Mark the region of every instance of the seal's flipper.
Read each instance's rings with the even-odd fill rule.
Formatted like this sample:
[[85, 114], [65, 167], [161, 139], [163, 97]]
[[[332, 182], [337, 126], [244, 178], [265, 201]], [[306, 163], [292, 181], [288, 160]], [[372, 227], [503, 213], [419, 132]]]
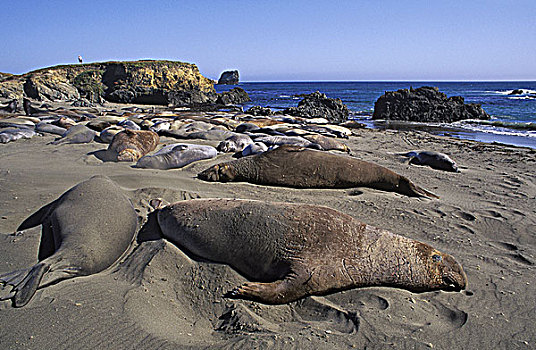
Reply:
[[423, 188], [416, 185], [408, 179], [402, 176], [401, 177], [396, 192], [410, 196], [434, 198], [439, 199], [440, 197], [433, 193], [428, 191]]
[[19, 231], [34, 227], [43, 223], [45, 219], [49, 214], [55, 207], [57, 201], [54, 201], [46, 205], [41, 208], [22, 222], [16, 230]]
[[414, 184], [410, 182], [410, 187], [417, 196], [421, 197], [425, 197], [438, 199], [441, 198], [437, 195], [429, 191], [425, 190], [425, 189]]
[[13, 307], [21, 307], [27, 304], [31, 299], [37, 290], [44, 275], [49, 269], [49, 264], [39, 263], [30, 268], [13, 272], [0, 276], [0, 300], [4, 300], [13, 299]]
[[247, 282], [240, 286], [235, 288], [224, 295], [225, 298], [244, 299], [261, 302], [267, 304], [282, 304], [294, 301], [304, 297], [308, 295], [306, 286], [308, 279], [294, 274], [292, 278], [287, 277], [287, 278], [269, 283], [251, 282]]

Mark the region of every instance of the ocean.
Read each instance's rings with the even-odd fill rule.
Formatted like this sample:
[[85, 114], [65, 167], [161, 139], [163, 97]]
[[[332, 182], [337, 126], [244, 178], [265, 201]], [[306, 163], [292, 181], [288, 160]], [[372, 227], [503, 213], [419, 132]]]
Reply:
[[[495, 142], [512, 145], [536, 148], [536, 82], [245, 82], [238, 85], [248, 93], [252, 101], [244, 105], [245, 109], [256, 104], [278, 110], [297, 105], [302, 98], [297, 95], [319, 91], [332, 98], [339, 98], [347, 105], [351, 112], [350, 118], [361, 122], [372, 128], [420, 129], [439, 135], [444, 135], [486, 142]], [[462, 96], [466, 103], [479, 103], [492, 118], [487, 121], [470, 120], [453, 123], [437, 124], [407, 123], [391, 123], [383, 121], [373, 121], [371, 118], [376, 100], [387, 91], [393, 91], [411, 87], [416, 88], [423, 86], [435, 86], [448, 96]], [[217, 92], [229, 90], [236, 86], [215, 85]], [[522, 94], [511, 95], [512, 91], [522, 89]]]

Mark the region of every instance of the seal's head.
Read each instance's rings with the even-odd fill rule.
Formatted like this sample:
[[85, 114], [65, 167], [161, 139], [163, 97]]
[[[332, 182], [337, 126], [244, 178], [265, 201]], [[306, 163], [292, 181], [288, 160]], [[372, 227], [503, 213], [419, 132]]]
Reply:
[[198, 178], [207, 181], [213, 181], [226, 182], [231, 181], [235, 179], [235, 173], [233, 169], [230, 165], [226, 164], [219, 164], [213, 166], [198, 174]]
[[467, 286], [467, 277], [461, 265], [451, 256], [445, 253], [443, 253], [424, 243], [418, 242], [417, 247], [421, 261], [424, 265], [426, 272], [425, 283], [428, 290], [440, 289], [450, 291], [459, 291], [465, 289]]
[[141, 156], [140, 152], [134, 149], [125, 149], [118, 153], [117, 158], [118, 161], [122, 161], [133, 162], [138, 160]]

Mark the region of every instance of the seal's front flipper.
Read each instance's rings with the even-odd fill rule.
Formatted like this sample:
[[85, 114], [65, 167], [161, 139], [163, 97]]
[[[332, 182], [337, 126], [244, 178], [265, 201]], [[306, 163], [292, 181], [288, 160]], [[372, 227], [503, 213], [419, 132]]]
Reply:
[[16, 230], [19, 231], [34, 227], [43, 223], [46, 218], [49, 214], [54, 208], [56, 204], [56, 200], [46, 205], [41, 208], [29, 217], [24, 220]]
[[247, 282], [240, 286], [235, 288], [224, 295], [225, 298], [244, 299], [261, 302], [267, 304], [282, 304], [291, 302], [306, 296], [307, 294], [304, 288], [304, 283], [299, 279], [286, 279], [268, 283]]
[[21, 307], [27, 304], [32, 298], [39, 286], [44, 274], [49, 270], [49, 265], [43, 263], [39, 263], [30, 268], [13, 272], [0, 276], [0, 300], [4, 300], [13, 299], [13, 307]]

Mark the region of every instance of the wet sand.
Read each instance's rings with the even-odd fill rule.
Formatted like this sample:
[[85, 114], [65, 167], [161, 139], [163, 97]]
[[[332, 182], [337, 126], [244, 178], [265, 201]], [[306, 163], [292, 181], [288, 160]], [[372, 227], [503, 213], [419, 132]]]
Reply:
[[[285, 305], [273, 306], [247, 301], [225, 299], [222, 294], [247, 280], [227, 266], [194, 260], [167, 241], [159, 239], [143, 242], [122, 262], [101, 273], [67, 280], [39, 290], [29, 304], [22, 308], [12, 308], [10, 301], [0, 302], [0, 343], [4, 349], [83, 348], [137, 349], [216, 348], [284, 348], [345, 349], [350, 347], [373, 349], [395, 348], [410, 349], [529, 349], [535, 346], [536, 279], [534, 272], [536, 256], [536, 181], [534, 176], [536, 154], [534, 150], [430, 135], [424, 132], [359, 129], [346, 141], [353, 156], [388, 167], [440, 196], [439, 200], [418, 199], [367, 188], [342, 190], [295, 189], [261, 186], [244, 183], [207, 183], [196, 178], [196, 174], [214, 164], [232, 159], [230, 153], [174, 170], [135, 169], [128, 163], [103, 162], [91, 153], [107, 148], [107, 144], [48, 145], [55, 137], [43, 136], [0, 145], [0, 274], [36, 264], [41, 231], [39, 227], [14, 234], [17, 227], [25, 218], [76, 184], [96, 174], [107, 175], [124, 189], [143, 218], [147, 215], [149, 199], [159, 196], [171, 201], [201, 197], [244, 198], [327, 205], [365, 222], [429, 244], [455, 257], [464, 267], [469, 283], [467, 291], [414, 293], [395, 288], [371, 287], [312, 297]], [[446, 153], [458, 163], [461, 173], [452, 173], [411, 165], [395, 153], [424, 149]], [[187, 140], [192, 143], [218, 145], [216, 141]], [[162, 137], [161, 143], [173, 143], [174, 139]]]

